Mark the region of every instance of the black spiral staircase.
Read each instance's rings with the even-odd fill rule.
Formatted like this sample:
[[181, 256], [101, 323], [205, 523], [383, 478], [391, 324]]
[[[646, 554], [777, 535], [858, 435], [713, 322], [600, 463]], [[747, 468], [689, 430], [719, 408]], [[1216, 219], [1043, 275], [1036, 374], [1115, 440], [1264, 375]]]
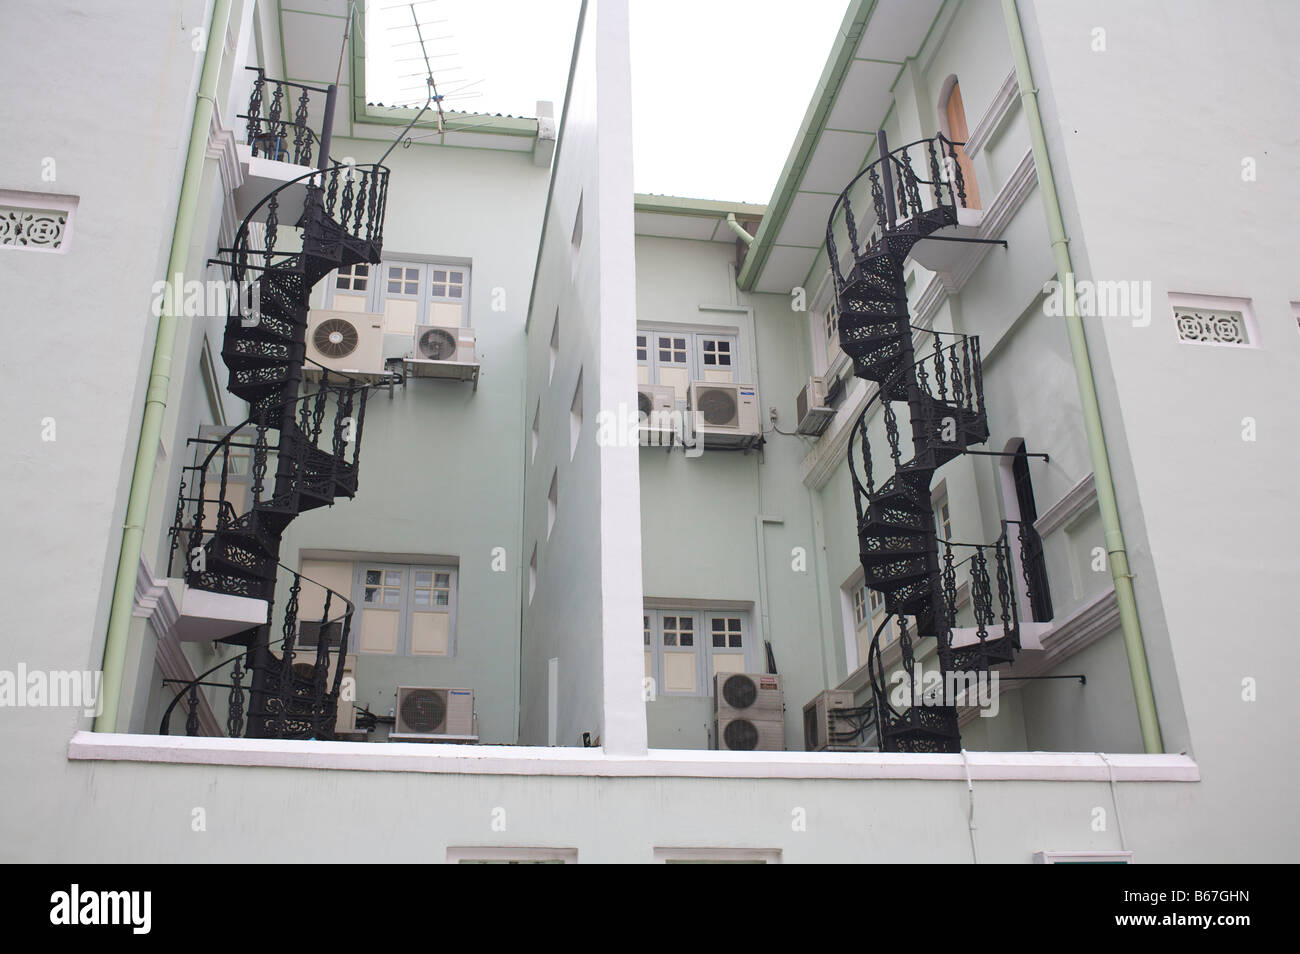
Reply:
[[[905, 260], [919, 241], [964, 239], [935, 234], [956, 224], [966, 194], [956, 144], [940, 135], [890, 150], [881, 132], [879, 157], [850, 182], [833, 206], [826, 234], [839, 313], [840, 345], [853, 362], [855, 375], [879, 386], [856, 423], [848, 446], [861, 558], [867, 586], [883, 595], [887, 617], [874, 632], [868, 655], [878, 742], [883, 751], [947, 752], [960, 751], [957, 700], [952, 692], [924, 694], [916, 669], [915, 640], [934, 639], [945, 687], [969, 685], [966, 680], [1014, 659], [1021, 643], [1007, 526], [993, 543], [967, 544], [939, 537], [930, 488], [936, 469], [989, 439], [978, 337], [916, 328], [910, 322], [904, 276]], [[906, 705], [897, 705], [887, 683], [882, 638], [893, 621], [897, 631]], [[868, 426], [878, 402], [884, 435], [877, 434], [875, 459]], [[852, 201], [869, 195], [868, 228], [861, 226]], [[835, 236], [841, 227], [849, 245], [843, 260]], [[894, 404], [906, 404], [908, 418], [905, 433]], [[886, 453], [891, 472], [878, 481], [875, 468], [884, 466]], [[917, 336], [933, 345], [917, 348]]]
[[[290, 85], [268, 80], [259, 70], [248, 115], [247, 137], [255, 155], [275, 144], [268, 158], [310, 162], [312, 144], [318, 144], [319, 167], [285, 182], [262, 198], [244, 219], [231, 246], [213, 261], [226, 267], [238, 294], [229, 302], [222, 355], [229, 371], [228, 390], [249, 403], [249, 418], [217, 439], [191, 438], [203, 458], [183, 469], [172, 533], [172, 571], [180, 557], [186, 585], [203, 591], [267, 601], [267, 622], [220, 640], [245, 649], [180, 688], [159, 729], [166, 735], [171, 712], [182, 699], [188, 700], [187, 734], [198, 733], [198, 693], [201, 686], [229, 688], [228, 734], [260, 738], [332, 738], [353, 612], [351, 601], [278, 562], [283, 533], [296, 516], [357, 494], [361, 439], [368, 393], [393, 379], [364, 381], [322, 369], [305, 375], [307, 318], [312, 287], [335, 269], [380, 261], [388, 176], [386, 167], [331, 163], [328, 154], [334, 87], [329, 88], [323, 135], [306, 127], [308, 88], [303, 87], [294, 121], [282, 120], [278, 107]], [[321, 587], [324, 609], [321, 619], [299, 620], [299, 600], [305, 587]], [[288, 597], [280, 615], [278, 648], [271, 645], [276, 584], [288, 573]], [[295, 651], [302, 636], [309, 631], [317, 638], [311, 653]], [[271, 110], [264, 117], [261, 108], [268, 84], [273, 88]], [[222, 667], [230, 667], [228, 683], [207, 681]], [[286, 140], [295, 142], [292, 157], [282, 150]]]

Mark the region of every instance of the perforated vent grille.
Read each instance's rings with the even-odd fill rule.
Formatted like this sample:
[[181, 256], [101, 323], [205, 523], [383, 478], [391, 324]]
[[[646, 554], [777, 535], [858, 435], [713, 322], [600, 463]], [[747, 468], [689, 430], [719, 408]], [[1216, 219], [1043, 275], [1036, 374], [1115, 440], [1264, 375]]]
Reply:
[[329, 358], [339, 358], [347, 356], [357, 349], [359, 338], [357, 331], [351, 323], [341, 319], [327, 319], [319, 324], [313, 332], [312, 339], [313, 344], [319, 353]]
[[757, 697], [757, 689], [752, 679], [743, 675], [733, 675], [725, 680], [722, 687], [722, 692], [725, 703], [735, 709], [744, 709], [753, 705]]
[[706, 424], [714, 426], [736, 426], [738, 419], [738, 407], [734, 391], [722, 388], [701, 388], [698, 392], [698, 409], [701, 413]]
[[411, 690], [406, 693], [401, 701], [399, 731], [418, 733], [436, 733], [442, 731], [447, 716], [447, 702], [445, 690]]
[[432, 360], [450, 360], [455, 356], [457, 345], [456, 337], [449, 331], [439, 328], [430, 328], [421, 333], [418, 344], [421, 357]]

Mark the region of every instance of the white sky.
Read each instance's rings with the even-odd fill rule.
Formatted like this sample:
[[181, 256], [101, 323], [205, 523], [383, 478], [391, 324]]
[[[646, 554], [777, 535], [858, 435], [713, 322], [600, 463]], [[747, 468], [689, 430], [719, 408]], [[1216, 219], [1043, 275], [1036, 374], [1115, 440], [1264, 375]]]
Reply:
[[[635, 191], [760, 203], [768, 202], [812, 95], [848, 3], [841, 0], [630, 0]], [[534, 117], [538, 100], [552, 100], [557, 114], [562, 108], [580, 0], [426, 0], [415, 5], [445, 109]], [[389, 105], [424, 102], [423, 61], [400, 61], [419, 54], [419, 45], [398, 45], [415, 39], [409, 6], [396, 0], [372, 3], [367, 28], [367, 99]]]

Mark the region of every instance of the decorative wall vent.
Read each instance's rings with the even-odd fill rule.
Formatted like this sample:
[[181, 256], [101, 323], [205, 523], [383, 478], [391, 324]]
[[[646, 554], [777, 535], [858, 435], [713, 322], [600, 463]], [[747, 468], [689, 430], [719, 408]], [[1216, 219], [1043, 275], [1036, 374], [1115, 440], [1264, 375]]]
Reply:
[[1253, 347], [1256, 343], [1257, 335], [1254, 329], [1254, 319], [1249, 300], [1202, 296], [1170, 294], [1176, 330], [1180, 341], [1188, 343]]
[[1207, 343], [1248, 344], [1243, 317], [1239, 312], [1181, 309], [1175, 312], [1180, 340]]
[[0, 248], [22, 249], [32, 251], [65, 252], [71, 235], [72, 220], [77, 201], [76, 197], [35, 193], [0, 191]]

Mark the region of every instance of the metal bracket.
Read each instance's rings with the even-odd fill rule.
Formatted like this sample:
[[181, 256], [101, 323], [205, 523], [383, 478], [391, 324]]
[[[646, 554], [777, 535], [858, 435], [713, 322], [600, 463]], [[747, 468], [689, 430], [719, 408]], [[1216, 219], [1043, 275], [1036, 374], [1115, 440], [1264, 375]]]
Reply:
[[1005, 240], [989, 239], [983, 239], [970, 237], [948, 236], [940, 236], [931, 234], [923, 237], [920, 241], [943, 241], [967, 243], [1001, 245], [1004, 249], [1008, 248], [1008, 244]]

